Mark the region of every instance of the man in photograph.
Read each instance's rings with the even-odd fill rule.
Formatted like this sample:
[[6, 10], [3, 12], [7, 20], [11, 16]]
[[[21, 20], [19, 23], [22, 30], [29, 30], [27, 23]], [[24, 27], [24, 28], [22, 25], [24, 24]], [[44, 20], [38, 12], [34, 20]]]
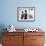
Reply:
[[27, 11], [26, 9], [24, 14], [25, 18], [23, 19], [27, 19]]

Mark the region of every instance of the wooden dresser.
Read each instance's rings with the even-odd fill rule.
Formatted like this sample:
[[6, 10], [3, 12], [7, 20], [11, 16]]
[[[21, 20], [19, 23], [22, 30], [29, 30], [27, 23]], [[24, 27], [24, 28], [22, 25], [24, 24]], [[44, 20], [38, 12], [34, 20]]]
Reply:
[[44, 41], [45, 37], [44, 38], [45, 34], [44, 32], [3, 32], [3, 40], [2, 45], [5, 46], [44, 46], [44, 43], [45, 39]]

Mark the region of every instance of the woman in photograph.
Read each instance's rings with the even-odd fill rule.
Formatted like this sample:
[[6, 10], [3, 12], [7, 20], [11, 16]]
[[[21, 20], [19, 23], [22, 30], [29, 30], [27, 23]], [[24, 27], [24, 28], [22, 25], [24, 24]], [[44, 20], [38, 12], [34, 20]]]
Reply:
[[21, 19], [24, 19], [24, 12], [22, 10]]

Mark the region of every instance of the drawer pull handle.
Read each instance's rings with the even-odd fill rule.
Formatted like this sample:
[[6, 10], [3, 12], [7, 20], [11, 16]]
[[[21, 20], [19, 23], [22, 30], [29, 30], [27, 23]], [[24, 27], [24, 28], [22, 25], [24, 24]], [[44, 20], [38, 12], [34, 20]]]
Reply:
[[37, 39], [33, 39], [31, 40], [35, 40]]
[[8, 39], [13, 40], [11, 38]]
[[8, 38], [11, 40], [13, 40], [13, 38]]

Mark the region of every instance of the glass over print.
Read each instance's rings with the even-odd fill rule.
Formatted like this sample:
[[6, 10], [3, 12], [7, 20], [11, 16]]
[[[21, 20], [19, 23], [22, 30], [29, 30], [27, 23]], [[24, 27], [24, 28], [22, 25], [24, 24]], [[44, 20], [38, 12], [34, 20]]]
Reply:
[[34, 21], [35, 19], [35, 7], [18, 7], [17, 10], [17, 20], [20, 21]]

